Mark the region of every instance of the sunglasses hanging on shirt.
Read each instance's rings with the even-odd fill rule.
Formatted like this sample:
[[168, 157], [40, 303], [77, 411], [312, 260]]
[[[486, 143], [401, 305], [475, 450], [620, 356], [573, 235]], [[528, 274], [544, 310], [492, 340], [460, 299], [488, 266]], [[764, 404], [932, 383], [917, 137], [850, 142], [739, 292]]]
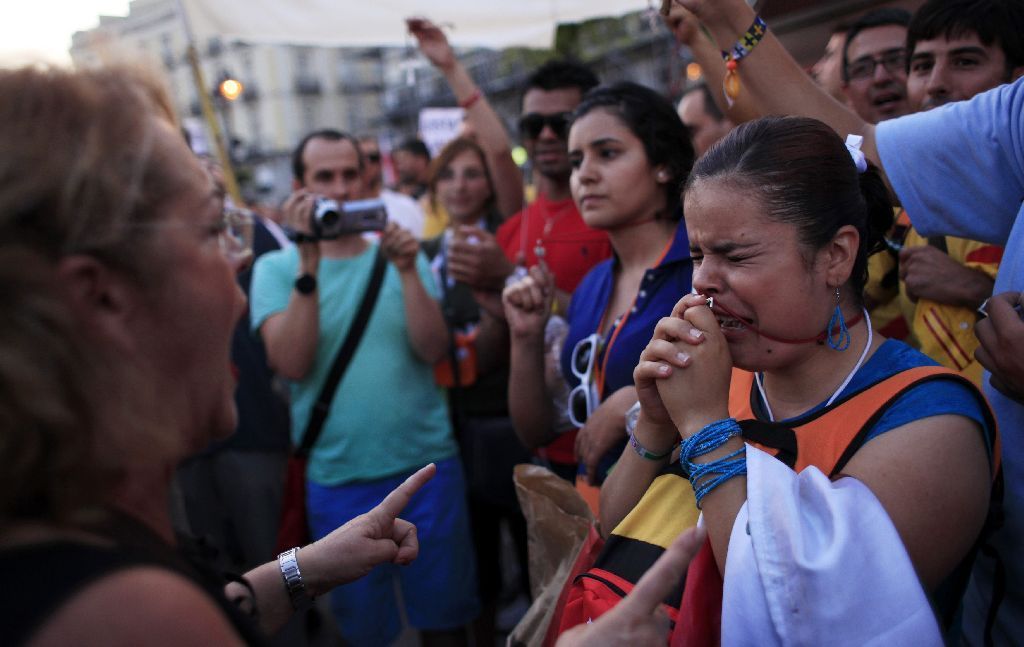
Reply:
[[595, 377], [595, 369], [597, 358], [601, 350], [602, 337], [596, 333], [583, 337], [574, 347], [570, 359], [572, 373], [580, 379], [580, 383], [570, 391], [568, 402], [568, 412], [570, 421], [578, 428], [582, 428], [599, 403], [599, 397]]

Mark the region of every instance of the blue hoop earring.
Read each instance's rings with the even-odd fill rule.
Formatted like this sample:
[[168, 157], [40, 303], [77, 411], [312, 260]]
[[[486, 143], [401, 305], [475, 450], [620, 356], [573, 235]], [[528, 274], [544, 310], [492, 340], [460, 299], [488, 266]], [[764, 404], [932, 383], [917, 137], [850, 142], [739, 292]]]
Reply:
[[838, 286], [835, 291], [837, 304], [828, 325], [827, 336], [827, 343], [833, 349], [839, 351], [844, 351], [850, 346], [851, 340], [851, 336], [846, 324], [840, 305], [840, 291]]

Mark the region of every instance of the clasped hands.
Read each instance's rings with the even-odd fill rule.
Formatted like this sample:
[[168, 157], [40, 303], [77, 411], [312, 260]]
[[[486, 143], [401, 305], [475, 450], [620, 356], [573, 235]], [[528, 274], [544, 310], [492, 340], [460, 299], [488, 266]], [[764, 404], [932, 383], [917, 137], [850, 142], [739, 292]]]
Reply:
[[667, 445], [681, 437], [686, 439], [711, 422], [728, 417], [728, 396], [732, 365], [728, 344], [704, 296], [692, 294], [680, 298], [669, 317], [662, 318], [656, 326], [651, 341], [641, 354], [633, 376], [641, 406], [641, 421], [660, 442], [657, 446]]

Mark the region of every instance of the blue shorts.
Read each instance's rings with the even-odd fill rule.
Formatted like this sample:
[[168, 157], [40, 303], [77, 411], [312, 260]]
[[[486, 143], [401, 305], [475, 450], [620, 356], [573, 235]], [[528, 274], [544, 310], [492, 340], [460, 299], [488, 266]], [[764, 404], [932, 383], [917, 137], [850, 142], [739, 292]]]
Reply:
[[[402, 567], [392, 564], [379, 565], [363, 578], [335, 589], [331, 594], [331, 607], [344, 639], [354, 645], [384, 645], [393, 642], [402, 628], [394, 582], [396, 577], [400, 583], [406, 614], [412, 627], [423, 630], [444, 630], [458, 628], [474, 620], [479, 613], [475, 558], [470, 537], [463, 470], [458, 456], [437, 462], [437, 474], [414, 497], [400, 517], [417, 525], [419, 556], [412, 564]], [[319, 539], [351, 519], [370, 510], [412, 472], [369, 482], [324, 487], [308, 480], [307, 497], [309, 521], [314, 538]]]

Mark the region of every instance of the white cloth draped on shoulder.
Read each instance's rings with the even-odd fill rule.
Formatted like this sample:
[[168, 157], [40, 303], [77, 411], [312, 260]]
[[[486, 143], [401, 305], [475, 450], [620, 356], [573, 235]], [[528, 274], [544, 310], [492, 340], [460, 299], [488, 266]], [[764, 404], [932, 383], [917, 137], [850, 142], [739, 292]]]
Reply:
[[832, 481], [814, 466], [798, 474], [763, 451], [747, 445], [747, 500], [737, 516], [731, 535], [724, 582], [722, 645], [943, 645], [936, 618], [895, 527], [875, 496], [864, 484], [850, 477]]

